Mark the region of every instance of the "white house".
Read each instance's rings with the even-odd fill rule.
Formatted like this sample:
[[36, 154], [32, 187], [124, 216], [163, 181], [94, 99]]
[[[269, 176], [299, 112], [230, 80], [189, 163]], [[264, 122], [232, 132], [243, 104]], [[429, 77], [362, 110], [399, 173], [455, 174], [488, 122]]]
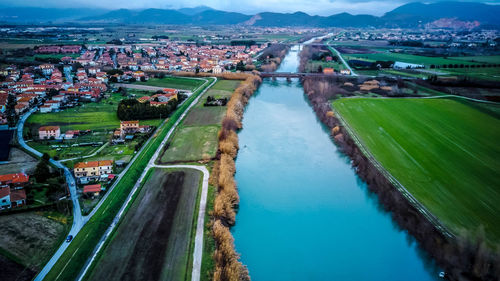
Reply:
[[41, 106], [40, 107], [40, 113], [48, 113], [52, 112], [52, 106], [50, 105], [43, 105]]
[[10, 197], [10, 187], [7, 186], [5, 187], [0, 188], [0, 209], [9, 208], [10, 208], [11, 204]]

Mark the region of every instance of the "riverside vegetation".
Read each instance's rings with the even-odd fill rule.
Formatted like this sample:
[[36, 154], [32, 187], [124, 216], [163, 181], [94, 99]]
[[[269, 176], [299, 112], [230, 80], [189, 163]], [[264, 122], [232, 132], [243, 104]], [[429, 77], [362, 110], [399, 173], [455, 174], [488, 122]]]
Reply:
[[352, 159], [352, 164], [361, 178], [367, 182], [370, 190], [378, 195], [380, 201], [386, 210], [391, 212], [394, 220], [403, 228], [408, 230], [419, 242], [421, 247], [431, 254], [442, 268], [455, 279], [464, 278], [486, 280], [495, 280], [500, 274], [500, 257], [497, 251], [488, 242], [482, 229], [475, 231], [461, 231], [455, 234], [454, 238], [446, 236], [418, 210], [416, 206], [412, 205], [408, 200], [386, 177], [363, 152], [363, 148], [359, 147], [357, 143], [343, 125], [331, 106], [330, 100], [340, 93], [342, 89], [336, 85], [335, 79], [327, 78], [306, 78], [302, 81], [304, 90], [318, 117], [330, 129], [334, 141], [346, 155]]
[[[215, 269], [213, 275], [213, 281], [230, 280], [250, 280], [247, 268], [239, 261], [239, 256], [234, 247], [234, 240], [229, 228], [235, 224], [236, 209], [239, 203], [239, 198], [236, 183], [234, 179], [234, 175], [236, 170], [234, 161], [238, 151], [238, 141], [237, 130], [242, 128], [242, 121], [244, 109], [249, 99], [258, 87], [262, 81], [260, 77], [255, 74], [243, 74], [247, 77], [234, 92], [227, 104], [226, 114], [222, 122], [222, 127], [219, 133], [219, 138], [218, 159], [215, 163], [212, 172], [210, 183], [218, 187], [213, 209], [211, 216], [212, 233], [216, 244], [216, 248], [213, 257], [215, 261]], [[226, 75], [226, 79], [231, 78], [241, 78], [242, 73], [234, 75]]]

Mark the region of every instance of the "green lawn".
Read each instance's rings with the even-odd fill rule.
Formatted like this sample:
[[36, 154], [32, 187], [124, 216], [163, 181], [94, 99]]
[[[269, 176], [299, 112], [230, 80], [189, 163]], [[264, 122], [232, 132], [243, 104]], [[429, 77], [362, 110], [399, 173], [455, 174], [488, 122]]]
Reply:
[[333, 102], [333, 106], [348, 123], [360, 138], [363, 144], [390, 173], [431, 212], [441, 220], [452, 232], [457, 233], [462, 229], [475, 232], [480, 225], [484, 226], [488, 240], [495, 243], [500, 243], [500, 227], [498, 220], [500, 213], [500, 147], [498, 142], [500, 138], [500, 120], [469, 106], [465, 103], [447, 99], [393, 99], [345, 98]]
[[45, 280], [74, 280], [82, 268], [83, 265], [106, 230], [125, 201], [129, 193], [152, 157], [154, 153], [169, 131], [182, 114], [202, 90], [209, 85], [212, 79], [208, 78], [209, 83], [199, 89], [173, 113], [169, 120], [161, 127], [158, 133], [145, 144], [144, 149], [136, 158], [127, 173], [118, 179], [118, 183], [103, 203], [103, 207], [97, 210], [95, 214], [82, 229], [69, 246], [47, 275]]
[[152, 78], [145, 82], [141, 82], [139, 81], [134, 84], [154, 86], [169, 88], [180, 89], [192, 91], [203, 84], [204, 80], [188, 78], [178, 77], [167, 77], [163, 78]]

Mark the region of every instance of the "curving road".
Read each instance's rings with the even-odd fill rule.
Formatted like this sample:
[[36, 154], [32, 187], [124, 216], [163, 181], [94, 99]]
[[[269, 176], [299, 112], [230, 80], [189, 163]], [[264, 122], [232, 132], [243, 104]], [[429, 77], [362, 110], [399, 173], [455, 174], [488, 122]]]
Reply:
[[[50, 158], [50, 162], [58, 168], [63, 169], [73, 205], [73, 223], [69, 233], [75, 237], [86, 222], [86, 219], [82, 215], [76, 188], [76, 182], [70, 170], [58, 161]], [[36, 106], [20, 118], [17, 128], [17, 135], [18, 141], [21, 146], [35, 155], [41, 158], [43, 154], [27, 145], [23, 137], [23, 130], [25, 122], [31, 114], [37, 110]], [[71, 243], [63, 242], [56, 252], [35, 279], [36, 280], [42, 280], [69, 245]]]
[[[102, 205], [106, 198], [112, 191], [121, 178], [127, 171], [136, 158], [135, 156], [124, 170], [118, 176], [118, 180], [113, 184], [105, 195], [94, 208], [90, 214], [86, 216], [82, 216], [80, 205], [78, 199], [76, 187], [76, 182], [70, 170], [58, 161], [50, 159], [50, 162], [59, 168], [63, 169], [68, 185], [73, 206], [73, 224], [69, 234], [75, 237], [83, 227]], [[64, 241], [41, 271], [37, 275], [34, 280], [39, 281], [43, 280], [48, 273], [70, 244]], [[44, 154], [28, 146], [23, 138], [23, 132], [24, 124], [28, 117], [37, 110], [37, 106], [21, 117], [18, 124], [17, 133], [19, 144], [27, 150], [40, 157]], [[185, 116], [188, 111], [198, 102], [200, 97], [217, 82], [217, 77], [190, 105], [177, 121], [168, 133], [151, 159], [156, 159], [159, 153], [176, 127]], [[135, 193], [135, 186], [126, 202], [122, 207], [120, 211], [110, 227], [114, 228], [116, 224], [121, 217], [124, 209], [128, 204], [133, 193]], [[155, 163], [150, 163], [137, 182], [139, 183], [143, 180], [145, 173]], [[84, 271], [86, 272], [90, 263], [94, 260], [95, 256], [91, 256], [85, 265]], [[136, 155], [139, 155], [146, 146], [147, 143], [140, 148]], [[100, 250], [102, 246], [101, 240], [96, 248], [95, 252]], [[100, 240], [106, 239], [108, 230]], [[79, 281], [83, 275], [78, 277]], [[205, 83], [195, 90], [205, 85]], [[207, 81], [207, 79], [201, 79]]]

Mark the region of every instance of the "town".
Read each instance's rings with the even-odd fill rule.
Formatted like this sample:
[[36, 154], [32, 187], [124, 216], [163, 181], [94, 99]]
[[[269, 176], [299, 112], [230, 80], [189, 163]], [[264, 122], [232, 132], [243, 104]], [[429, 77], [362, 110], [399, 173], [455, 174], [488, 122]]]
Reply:
[[[87, 6], [70, 1], [77, 9], [47, 3], [48, 8], [12, 7], [0, 8], [0, 226], [0, 257], [0, 280], [171, 280], [214, 281], [351, 279], [356, 280], [495, 280], [500, 274], [498, 250], [500, 229], [495, 223], [498, 216], [500, 97], [500, 23], [494, 12], [500, 8], [486, 3], [449, 2], [404, 4], [391, 10], [382, 5], [377, 15], [329, 11], [334, 3], [323, 3], [325, 12], [297, 12], [287, 9], [254, 13], [258, 9], [222, 11], [205, 6], [169, 8], [132, 8], [133, 3], [116, 3], [116, 8]], [[299, 9], [318, 9], [320, 4], [305, 0]]]

